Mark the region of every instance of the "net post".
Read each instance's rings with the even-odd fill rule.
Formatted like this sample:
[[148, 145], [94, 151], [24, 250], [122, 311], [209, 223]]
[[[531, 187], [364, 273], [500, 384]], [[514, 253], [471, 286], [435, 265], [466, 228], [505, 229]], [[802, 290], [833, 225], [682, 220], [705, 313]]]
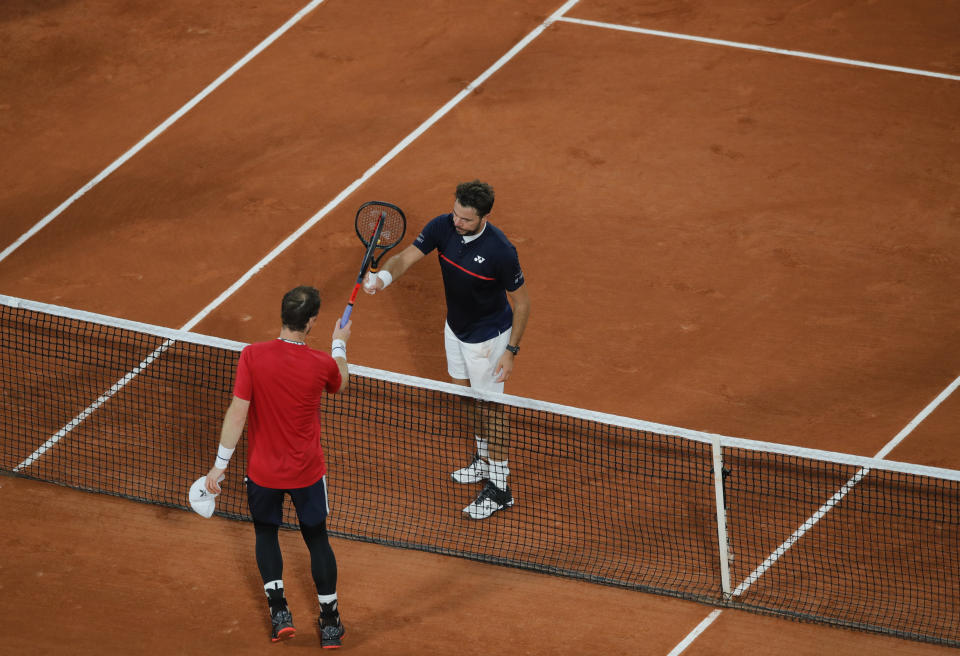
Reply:
[[726, 518], [723, 472], [722, 448], [719, 436], [714, 435], [711, 441], [713, 464], [712, 470], [714, 483], [719, 551], [721, 582], [724, 599], [729, 600], [732, 594], [730, 580], [728, 538]]

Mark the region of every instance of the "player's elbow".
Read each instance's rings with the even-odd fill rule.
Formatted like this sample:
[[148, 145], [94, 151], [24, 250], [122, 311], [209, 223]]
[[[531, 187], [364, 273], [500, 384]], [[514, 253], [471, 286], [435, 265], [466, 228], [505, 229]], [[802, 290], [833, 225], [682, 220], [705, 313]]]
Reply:
[[514, 313], [524, 316], [528, 316], [531, 309], [531, 303], [528, 295], [517, 295], [511, 299], [513, 306]]

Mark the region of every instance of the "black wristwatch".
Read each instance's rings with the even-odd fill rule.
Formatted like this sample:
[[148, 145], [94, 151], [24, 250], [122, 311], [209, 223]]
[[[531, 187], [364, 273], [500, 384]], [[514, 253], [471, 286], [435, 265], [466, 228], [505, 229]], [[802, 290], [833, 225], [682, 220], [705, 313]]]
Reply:
[[508, 352], [509, 351], [515, 356], [517, 355], [519, 350], [519, 346], [512, 346], [508, 344], [505, 348]]

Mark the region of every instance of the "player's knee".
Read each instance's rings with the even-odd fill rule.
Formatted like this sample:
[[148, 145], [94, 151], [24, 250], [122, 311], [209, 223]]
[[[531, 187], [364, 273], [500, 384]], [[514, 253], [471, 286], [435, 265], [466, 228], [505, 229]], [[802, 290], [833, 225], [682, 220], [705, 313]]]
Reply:
[[301, 524], [300, 530], [304, 538], [308, 543], [314, 540], [327, 540], [327, 534], [326, 521], [313, 525], [305, 525]]
[[254, 529], [257, 536], [262, 536], [267, 537], [273, 535], [277, 535], [279, 530], [279, 526], [272, 524], [260, 522], [254, 520]]

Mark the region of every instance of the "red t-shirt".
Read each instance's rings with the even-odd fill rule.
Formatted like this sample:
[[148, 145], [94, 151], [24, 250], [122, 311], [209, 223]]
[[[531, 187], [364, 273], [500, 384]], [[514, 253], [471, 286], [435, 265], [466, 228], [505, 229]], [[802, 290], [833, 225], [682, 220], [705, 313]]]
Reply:
[[247, 345], [241, 352], [234, 388], [234, 395], [250, 402], [248, 417], [249, 458], [247, 476], [258, 485], [275, 489], [291, 489], [311, 486], [327, 472], [321, 441], [319, 410], [323, 392], [334, 393], [340, 389], [341, 377], [336, 361], [328, 354], [302, 345], [276, 340]]

